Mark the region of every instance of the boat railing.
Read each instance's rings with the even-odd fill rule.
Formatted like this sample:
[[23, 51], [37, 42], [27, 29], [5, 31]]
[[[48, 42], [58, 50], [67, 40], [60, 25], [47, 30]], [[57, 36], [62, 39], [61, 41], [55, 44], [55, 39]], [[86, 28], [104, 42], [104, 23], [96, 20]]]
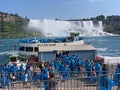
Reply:
[[[44, 43], [55, 43], [68, 42], [73, 42], [74, 40], [66, 38], [54, 38], [50, 39], [44, 38], [46, 39], [40, 38], [42, 39], [37, 40], [39, 39], [20, 39], [19, 42], [22, 43], [39, 43], [37, 42]], [[80, 37], [79, 36], [78, 40], [82, 40], [84, 38]]]
[[38, 40], [34, 39], [22, 39], [18, 41], [21, 43], [38, 43]]

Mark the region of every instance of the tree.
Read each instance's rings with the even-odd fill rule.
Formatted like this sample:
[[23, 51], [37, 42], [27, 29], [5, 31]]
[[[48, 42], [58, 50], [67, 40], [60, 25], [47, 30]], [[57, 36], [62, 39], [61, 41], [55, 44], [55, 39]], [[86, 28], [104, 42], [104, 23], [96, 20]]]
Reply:
[[20, 16], [16, 13], [16, 14], [13, 15], [17, 17], [18, 17]]
[[96, 20], [100, 21], [104, 21], [105, 20], [105, 16], [104, 15], [100, 15], [96, 17]]

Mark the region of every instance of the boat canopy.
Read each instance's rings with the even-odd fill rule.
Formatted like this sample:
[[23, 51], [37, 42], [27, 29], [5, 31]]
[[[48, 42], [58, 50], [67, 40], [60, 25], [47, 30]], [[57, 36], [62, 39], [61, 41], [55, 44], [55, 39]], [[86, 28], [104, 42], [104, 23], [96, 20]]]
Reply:
[[12, 58], [16, 58], [20, 55], [17, 54], [13, 54], [8, 57]]
[[9, 56], [11, 62], [12, 60], [12, 62], [16, 61], [19, 56], [18, 54], [13, 54]]

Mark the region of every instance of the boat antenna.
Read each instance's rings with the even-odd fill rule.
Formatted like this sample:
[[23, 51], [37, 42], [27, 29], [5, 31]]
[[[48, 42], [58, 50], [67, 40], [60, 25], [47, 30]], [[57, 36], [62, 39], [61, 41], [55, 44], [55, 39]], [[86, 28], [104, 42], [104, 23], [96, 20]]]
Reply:
[[13, 53], [15, 53], [16, 48], [16, 44], [14, 44], [13, 49]]

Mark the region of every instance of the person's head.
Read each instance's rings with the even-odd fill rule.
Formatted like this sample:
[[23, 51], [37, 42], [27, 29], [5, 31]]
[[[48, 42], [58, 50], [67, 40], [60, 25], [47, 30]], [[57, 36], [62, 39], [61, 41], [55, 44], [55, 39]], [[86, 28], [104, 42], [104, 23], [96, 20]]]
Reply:
[[105, 63], [102, 68], [102, 74], [107, 74], [108, 72], [107, 71], [107, 67]]
[[50, 78], [54, 78], [55, 74], [52, 72], [49, 74]]
[[120, 67], [120, 64], [118, 64], [118, 67]]

